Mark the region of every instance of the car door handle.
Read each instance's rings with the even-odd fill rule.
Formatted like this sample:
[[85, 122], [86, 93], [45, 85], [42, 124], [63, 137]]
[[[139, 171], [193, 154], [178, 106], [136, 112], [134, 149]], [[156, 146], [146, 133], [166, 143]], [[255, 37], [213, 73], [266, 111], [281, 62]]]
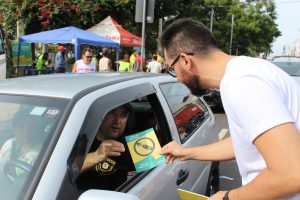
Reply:
[[181, 169], [179, 172], [177, 180], [176, 184], [177, 182], [177, 185], [180, 185], [182, 183], [188, 178], [189, 172], [186, 168], [186, 170]]

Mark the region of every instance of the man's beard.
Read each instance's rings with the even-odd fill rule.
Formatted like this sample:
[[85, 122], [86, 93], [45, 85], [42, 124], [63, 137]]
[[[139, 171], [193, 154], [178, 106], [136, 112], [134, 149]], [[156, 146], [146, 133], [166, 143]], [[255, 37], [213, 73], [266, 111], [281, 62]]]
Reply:
[[197, 96], [201, 96], [207, 93], [209, 91], [207, 90], [202, 88], [202, 87], [199, 82], [199, 76], [195, 75], [191, 75], [185, 74], [186, 75], [184, 76], [189, 78], [185, 80], [183, 80], [183, 82], [190, 90], [193, 95]]

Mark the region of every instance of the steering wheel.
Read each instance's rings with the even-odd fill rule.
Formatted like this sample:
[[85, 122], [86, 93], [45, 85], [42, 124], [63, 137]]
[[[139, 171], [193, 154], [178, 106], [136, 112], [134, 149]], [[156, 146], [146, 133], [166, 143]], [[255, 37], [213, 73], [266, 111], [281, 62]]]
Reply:
[[[5, 165], [3, 169], [4, 174], [11, 182], [15, 182], [19, 179], [23, 177], [27, 177], [27, 176], [31, 170], [32, 166], [23, 161], [17, 160], [9, 160]], [[20, 170], [20, 173], [17, 173], [17, 170]]]

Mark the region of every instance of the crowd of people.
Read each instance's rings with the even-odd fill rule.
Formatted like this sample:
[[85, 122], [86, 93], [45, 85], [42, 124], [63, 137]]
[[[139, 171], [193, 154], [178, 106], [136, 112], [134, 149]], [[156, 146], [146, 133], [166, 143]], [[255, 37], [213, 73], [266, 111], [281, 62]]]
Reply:
[[122, 54], [122, 58], [116, 61], [111, 60], [113, 55], [110, 54], [110, 49], [106, 47], [103, 47], [100, 53], [96, 53], [92, 48], [87, 47], [82, 50], [82, 55], [81, 59], [76, 61], [70, 62], [71, 61], [70, 57], [67, 53], [68, 49], [63, 45], [59, 45], [57, 48], [57, 52], [55, 56], [54, 64], [50, 61], [48, 52], [44, 52], [43, 54], [38, 54], [33, 66], [37, 72], [34, 74], [59, 73], [63, 73], [67, 72], [78, 73], [101, 72], [110, 72], [114, 71], [125, 72], [140, 72], [159, 73], [163, 73], [167, 72], [168, 65], [164, 58], [162, 57], [160, 52], [148, 53], [146, 57], [142, 59], [141, 51], [133, 50], [130, 54], [126, 52]]

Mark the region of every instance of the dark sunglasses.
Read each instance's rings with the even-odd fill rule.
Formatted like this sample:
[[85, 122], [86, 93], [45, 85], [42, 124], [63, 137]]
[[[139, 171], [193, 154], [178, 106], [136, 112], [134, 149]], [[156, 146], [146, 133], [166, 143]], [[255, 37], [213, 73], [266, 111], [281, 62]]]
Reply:
[[[181, 53], [179, 53], [171, 64], [168, 71], [169, 74], [174, 77], [177, 77], [176, 73], [174, 69], [174, 66], [179, 59], [181, 55]], [[184, 53], [187, 55], [191, 55], [192, 57], [193, 53]]]
[[87, 58], [92, 58], [92, 56], [84, 56]]

